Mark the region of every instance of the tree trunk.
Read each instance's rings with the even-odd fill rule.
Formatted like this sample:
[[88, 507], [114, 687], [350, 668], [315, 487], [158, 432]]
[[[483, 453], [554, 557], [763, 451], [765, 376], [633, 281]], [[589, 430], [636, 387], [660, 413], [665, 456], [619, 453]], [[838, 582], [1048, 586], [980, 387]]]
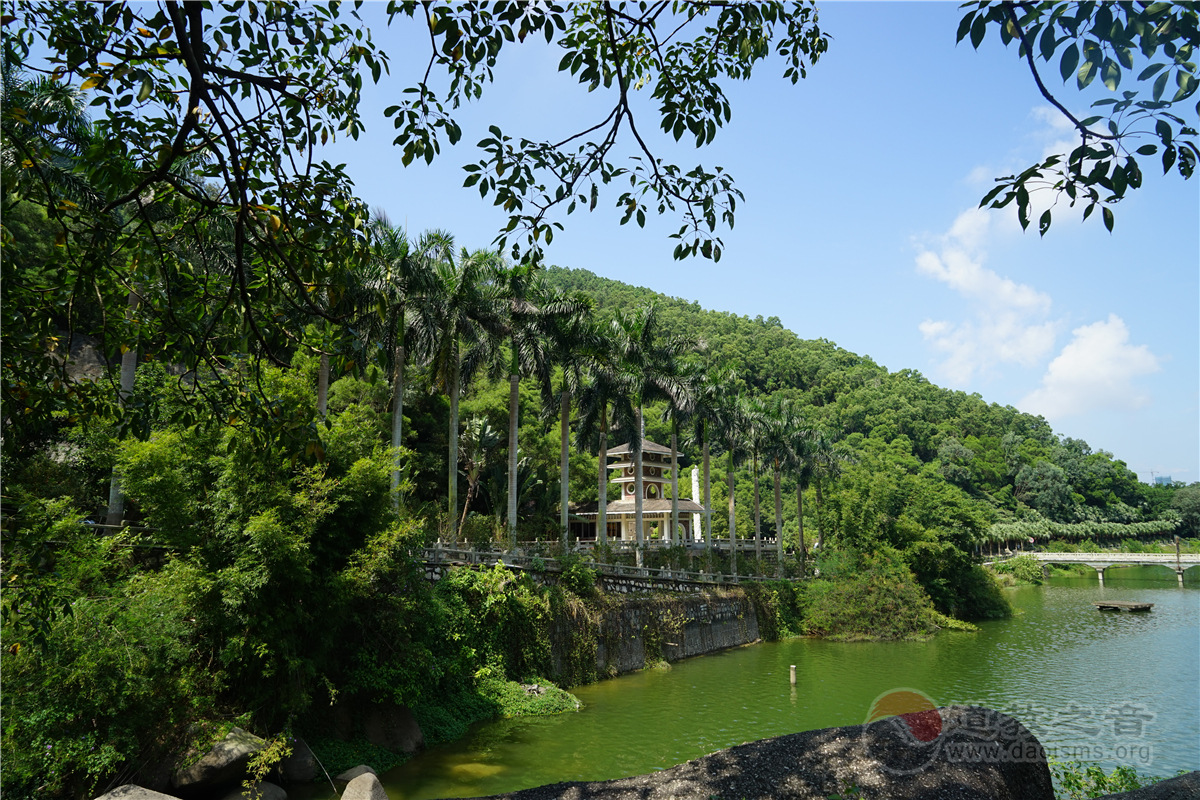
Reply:
[[515, 548], [517, 541], [517, 479], [518, 447], [519, 375], [514, 371], [510, 376], [510, 398], [508, 446], [509, 450], [508, 467], [508, 499], [507, 518], [509, 533], [510, 549]]
[[806, 545], [803, 524], [803, 488], [802, 483], [798, 478], [796, 495], [797, 501], [798, 537], [799, 569], [801, 578], [806, 577]]
[[727, 473], [728, 489], [728, 516], [729, 520], [730, 554], [731, 573], [737, 575], [737, 550], [735, 504], [735, 488], [732, 442], [728, 455]]
[[[121, 358], [120, 383], [118, 400], [123, 409], [127, 406], [132, 396], [135, 384], [138, 348], [135, 342], [123, 351]], [[118, 473], [115, 466], [111, 475], [108, 507], [105, 524], [120, 527], [123, 523], [125, 500]], [[140, 295], [136, 286], [128, 293], [125, 320], [132, 321], [140, 303]]]
[[778, 461], [774, 466], [774, 489], [775, 511], [777, 564], [777, 577], [783, 578], [783, 559], [784, 555], [782, 506], [781, 491], [781, 476]]
[[752, 458], [752, 464], [754, 491], [754, 536], [756, 560], [761, 561], [762, 556], [761, 547], [761, 525], [760, 502], [760, 488], [758, 454], [756, 450]]
[[815, 482], [817, 506], [817, 515], [818, 537], [815, 548], [819, 551], [823, 551], [823, 502], [820, 477], [818, 476]]
[[640, 568], [643, 564], [643, 558], [642, 549], [644, 545], [644, 509], [643, 496], [644, 486], [642, 470], [643, 466], [643, 456], [641, 442], [642, 418], [642, 410], [639, 404], [637, 415], [637, 428], [635, 434], [636, 438], [634, 444], [635, 476], [635, 509], [636, 565]]
[[712, 525], [711, 493], [710, 470], [710, 456], [709, 443], [705, 435], [703, 449], [704, 495], [703, 494], [705, 529], [705, 537], [706, 549], [711, 552], [712, 546]]
[[321, 352], [319, 360], [319, 368], [317, 394], [317, 409], [320, 417], [323, 421], [327, 415], [327, 404], [330, 374], [330, 365], [329, 354], [325, 352]]
[[465, 500], [461, 516], [458, 523], [458, 529], [462, 530], [469, 512], [469, 508], [477, 492], [478, 479], [469, 480], [468, 491]]
[[571, 393], [564, 387], [560, 397], [561, 433], [560, 472], [560, 522], [562, 530], [562, 539], [564, 550], [569, 547], [569, 519], [568, 515], [569, 497], [569, 421], [571, 398]]
[[600, 419], [599, 447], [598, 458], [598, 495], [597, 542], [602, 546], [607, 543], [607, 521], [606, 517], [607, 495], [607, 427], [607, 402], [602, 404]]
[[670, 528], [670, 543], [673, 547], [676, 543], [682, 543], [682, 538], [679, 533], [679, 520], [678, 497], [679, 493], [678, 474], [677, 425], [672, 420], [671, 446], [672, 452], [672, 504]]
[[402, 463], [400, 454], [403, 438], [403, 406], [405, 351], [404, 345], [398, 345], [396, 349], [394, 370], [395, 368], [391, 440], [392, 454], [391, 487], [393, 507], [398, 512], [400, 505], [400, 482]]
[[448, 474], [448, 519], [450, 527], [450, 533], [454, 541], [458, 539], [456, 526], [457, 510], [457, 473], [458, 449], [459, 368], [457, 347], [452, 355], [452, 371], [449, 390], [450, 398], [450, 412], [448, 432], [449, 443]]

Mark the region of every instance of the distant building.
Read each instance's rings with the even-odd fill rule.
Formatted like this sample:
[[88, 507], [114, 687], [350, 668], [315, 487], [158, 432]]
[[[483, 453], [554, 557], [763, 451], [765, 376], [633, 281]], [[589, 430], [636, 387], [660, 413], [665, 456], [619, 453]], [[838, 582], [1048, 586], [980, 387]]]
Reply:
[[1171, 476], [1154, 476], [1154, 484], [1161, 486], [1170, 486], [1174, 483]]
[[[666, 491], [672, 482], [671, 449], [642, 438], [643, 516], [643, 538], [646, 543], [671, 544], [669, 530], [673, 504]], [[609, 541], [633, 542], [637, 540], [634, 454], [629, 443], [607, 450], [605, 462], [610, 458], [616, 458], [615, 462], [607, 464], [608, 470], [614, 474], [611, 480], [621, 486], [621, 497], [608, 503], [606, 507], [607, 537]], [[693, 499], [680, 497], [677, 502], [680, 543], [697, 540], [700, 532], [693, 529], [693, 515], [704, 515], [707, 509]], [[573, 513], [577, 518], [586, 519], [588, 524], [573, 526], [578, 539], [595, 539], [598, 514], [597, 510], [579, 508]]]

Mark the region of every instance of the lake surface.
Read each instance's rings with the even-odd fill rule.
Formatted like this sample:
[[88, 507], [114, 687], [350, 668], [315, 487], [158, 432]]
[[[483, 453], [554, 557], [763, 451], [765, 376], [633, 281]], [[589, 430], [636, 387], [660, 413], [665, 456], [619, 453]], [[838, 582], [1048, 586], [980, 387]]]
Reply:
[[[811, 639], [753, 645], [677, 663], [665, 670], [648, 670], [572, 690], [585, 706], [579, 713], [479, 724], [464, 739], [431, 749], [381, 777], [391, 799], [400, 800], [487, 795], [560, 781], [612, 779], [661, 769], [742, 742], [810, 729], [863, 723], [875, 698], [900, 687], [919, 690], [938, 704], [977, 704], [1012, 713], [1037, 735], [1053, 758], [1132, 766], [1149, 775], [1169, 776], [1182, 769], [1200, 769], [1200, 582], [1194, 569], [1182, 589], [1165, 569], [1132, 567], [1107, 570], [1104, 588], [1092, 576], [1054, 579], [1045, 586], [1009, 589], [1016, 617], [982, 624], [978, 633], [944, 632], [926, 642], [840, 643]], [[1102, 598], [1155, 603], [1150, 613], [1099, 612], [1090, 604]], [[797, 687], [789, 686], [789, 666], [797, 666]]]

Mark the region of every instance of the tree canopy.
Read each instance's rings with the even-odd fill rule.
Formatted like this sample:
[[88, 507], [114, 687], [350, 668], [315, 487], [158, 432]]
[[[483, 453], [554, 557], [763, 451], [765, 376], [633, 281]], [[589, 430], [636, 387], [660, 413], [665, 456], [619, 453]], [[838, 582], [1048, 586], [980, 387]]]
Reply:
[[[1044, 236], [1051, 226], [1054, 203], [1064, 194], [1070, 207], [1082, 204], [1084, 220], [1100, 207], [1105, 226], [1112, 231], [1115, 217], [1111, 207], [1143, 184], [1142, 170], [1136, 157], [1159, 156], [1164, 175], [1174, 167], [1184, 179], [1192, 177], [1200, 152], [1197, 143], [1200, 102], [1190, 105], [1200, 83], [1195, 57], [1200, 41], [1200, 14], [1195, 3], [1145, 2], [1096, 3], [1090, 2], [980, 2], [963, 4], [970, 9], [962, 18], [957, 33], [959, 42], [967, 38], [977, 50], [990, 33], [1016, 47], [1041, 95], [1070, 122], [1081, 142], [1071, 153], [1053, 154], [1018, 174], [1000, 178], [979, 205], [1001, 208], [1015, 201], [1021, 228], [1027, 228], [1037, 207], [1046, 207], [1038, 217], [1038, 232]], [[1098, 79], [1112, 94], [1092, 102], [1092, 115], [1079, 119], [1047, 84], [1043, 72], [1055, 63], [1063, 84], [1071, 81], [1080, 92]], [[1050, 202], [1035, 202], [1038, 191], [1051, 193]]]

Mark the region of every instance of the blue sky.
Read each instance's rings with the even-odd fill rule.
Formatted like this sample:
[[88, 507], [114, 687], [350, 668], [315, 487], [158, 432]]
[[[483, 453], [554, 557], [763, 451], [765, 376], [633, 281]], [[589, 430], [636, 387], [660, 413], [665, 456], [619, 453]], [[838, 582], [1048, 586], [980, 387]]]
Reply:
[[[833, 36], [829, 51], [796, 87], [781, 79], [781, 64], [764, 65], [749, 83], [728, 83], [734, 118], [708, 149], [655, 138], [658, 154], [682, 166], [719, 165], [731, 173], [746, 196], [720, 262], [671, 259], [676, 218], [649, 221], [645, 229], [618, 225], [614, 191], [595, 213], [575, 213], [547, 251], [548, 262], [581, 269], [737, 314], [775, 316], [803, 338], [825, 338], [891, 369], [917, 369], [936, 383], [1047, 417], [1056, 431], [1110, 451], [1148, 481], [1158, 474], [1189, 482], [1200, 480], [1200, 203], [1197, 182], [1162, 176], [1145, 160], [1146, 186], [1118, 206], [1115, 232], [1060, 205], [1047, 238], [1021, 232], [1012, 213], [975, 208], [994, 178], [1029, 165], [1071, 137], [1062, 120], [1039, 95], [1023, 62], [993, 39], [979, 51], [954, 42], [960, 12], [955, 4], [837, 3], [820, 6], [821, 28]], [[556, 74], [559, 53], [549, 47], [514, 47], [502, 54], [495, 82], [480, 100], [459, 110], [464, 143], [444, 151], [434, 165], [402, 168], [383, 109], [423, 68], [423, 48], [412, 27], [384, 29], [379, 5], [363, 10], [377, 42], [392, 55], [392, 77], [366, 92], [368, 132], [358, 141], [339, 141], [326, 156], [347, 166], [361, 197], [413, 232], [443, 227], [469, 248], [487, 246], [505, 219], [472, 189], [462, 189], [462, 165], [476, 159], [472, 146], [494, 122], [508, 134], [538, 139], [584, 128], [604, 117], [612, 99]], [[1051, 68], [1047, 84], [1077, 113], [1100, 94], [1082, 97]], [[639, 129], [658, 132], [652, 106], [645, 106]]]

